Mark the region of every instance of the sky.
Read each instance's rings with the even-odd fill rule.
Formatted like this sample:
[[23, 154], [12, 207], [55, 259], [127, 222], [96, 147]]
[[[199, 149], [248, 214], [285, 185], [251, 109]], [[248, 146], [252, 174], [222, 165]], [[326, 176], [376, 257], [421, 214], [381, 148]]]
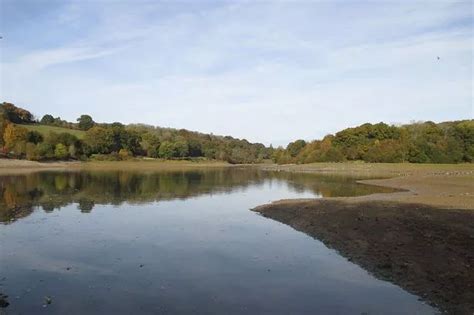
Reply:
[[89, 114], [98, 122], [142, 123], [233, 136], [276, 146], [298, 139], [318, 139], [329, 133], [367, 122], [406, 123], [414, 121], [441, 121], [473, 118], [473, 23], [474, 9], [471, 1], [296, 1], [133, 1], [93, 0], [78, 1], [0, 0], [0, 99], [28, 109], [38, 117], [49, 113], [74, 122], [81, 114]]

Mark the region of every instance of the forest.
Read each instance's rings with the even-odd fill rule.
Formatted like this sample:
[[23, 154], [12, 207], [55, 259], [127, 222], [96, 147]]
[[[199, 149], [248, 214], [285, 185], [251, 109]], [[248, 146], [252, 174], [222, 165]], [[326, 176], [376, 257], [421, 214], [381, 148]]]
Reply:
[[226, 161], [233, 164], [242, 163], [260, 163], [271, 159], [277, 164], [355, 161], [397, 163], [403, 162], [420, 163], [471, 163], [474, 159], [474, 120], [467, 120], [437, 123], [431, 122], [422, 122], [396, 126], [383, 123], [372, 124], [368, 123], [352, 128], [348, 128], [318, 140], [311, 141], [297, 140], [277, 149], [258, 143], [251, 143], [244, 139], [238, 139], [228, 136], [220, 136], [179, 129], [157, 127], [143, 124], [97, 123], [88, 115], [81, 115], [76, 122], [70, 122], [48, 114], [37, 120], [30, 111], [5, 102], [0, 105], [0, 157], [26, 159], [35, 161], [56, 160], [124, 160], [136, 157], [144, 157], [166, 159], [205, 159]]
[[81, 115], [75, 123], [66, 121], [48, 114], [37, 120], [29, 111], [4, 102], [0, 106], [0, 138], [1, 156], [6, 157], [39, 161], [50, 160], [124, 160], [136, 157], [143, 157], [167, 159], [198, 159], [221, 160], [231, 163], [256, 163], [271, 158], [272, 150], [259, 143], [251, 143], [244, 139], [238, 139], [228, 136], [220, 136], [179, 129], [157, 127], [141, 124], [134, 124], [126, 125], [116, 122], [109, 124], [95, 122], [90, 115]]
[[290, 143], [285, 149], [279, 148], [272, 154], [275, 162], [281, 164], [296, 163], [300, 164], [318, 162], [337, 162], [361, 160], [367, 162], [400, 163], [404, 162], [419, 163], [453, 163], [474, 162], [474, 120], [461, 120], [463, 121], [443, 122], [437, 124], [429, 121], [398, 126], [388, 125], [384, 123], [371, 124], [367, 123], [354, 128], [348, 128], [338, 132], [334, 135], [327, 135], [323, 139], [309, 142], [298, 140]]

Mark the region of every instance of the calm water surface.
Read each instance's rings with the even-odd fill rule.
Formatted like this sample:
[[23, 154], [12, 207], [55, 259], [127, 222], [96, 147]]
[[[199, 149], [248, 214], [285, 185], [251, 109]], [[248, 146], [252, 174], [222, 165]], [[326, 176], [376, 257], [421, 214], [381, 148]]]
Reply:
[[[276, 199], [369, 194], [384, 189], [355, 184], [354, 179], [306, 174], [272, 173], [249, 169], [215, 169], [204, 171], [145, 173], [122, 172], [43, 172], [26, 175], [0, 177], [0, 292], [7, 295], [10, 305], [2, 310], [8, 314], [127, 314], [196, 313], [235, 314], [242, 313], [283, 314], [434, 314], [435, 310], [419, 301], [417, 297], [388, 282], [378, 280], [321, 243], [285, 225], [262, 217], [248, 209]], [[51, 297], [51, 304], [46, 304], [46, 297]]]

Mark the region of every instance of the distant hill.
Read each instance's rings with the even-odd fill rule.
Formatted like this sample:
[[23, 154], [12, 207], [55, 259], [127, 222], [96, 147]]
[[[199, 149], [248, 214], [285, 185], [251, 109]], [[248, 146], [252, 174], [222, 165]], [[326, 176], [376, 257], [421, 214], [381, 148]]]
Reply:
[[121, 160], [139, 156], [166, 159], [199, 159], [222, 160], [231, 163], [257, 163], [270, 159], [279, 164], [292, 163], [335, 162], [358, 160], [371, 162], [454, 163], [470, 163], [474, 161], [474, 120], [466, 120], [437, 123], [431, 122], [424, 122], [395, 126], [383, 123], [373, 124], [368, 123], [352, 128], [348, 128], [318, 140], [309, 142], [299, 140], [289, 143], [287, 147], [276, 149], [229, 136], [220, 136], [180, 129], [158, 127], [142, 124], [96, 123], [90, 115], [81, 115], [76, 122], [69, 122], [48, 114], [37, 120], [29, 111], [4, 102], [0, 106], [0, 156], [34, 160], [63, 160], [72, 159]]
[[322, 139], [309, 142], [298, 140], [291, 143], [285, 149], [279, 148], [273, 154], [274, 161], [281, 164], [292, 163], [333, 162], [352, 160], [362, 160], [368, 162], [382, 162], [443, 163], [461, 163], [466, 162], [470, 163], [474, 161], [474, 120], [460, 120], [462, 121], [443, 122], [437, 124], [433, 122], [422, 122], [398, 126], [388, 125], [384, 123], [372, 124], [367, 123], [357, 127], [344, 129], [333, 135], [328, 135]]
[[81, 115], [76, 122], [69, 122], [58, 117], [48, 114], [39, 119], [35, 119], [33, 114], [25, 109], [17, 107], [13, 104], [4, 102], [0, 106], [0, 138], [1, 156], [33, 160], [48, 160], [87, 159], [114, 160], [127, 159], [137, 156], [143, 156], [166, 159], [204, 159], [221, 160], [233, 163], [257, 163], [271, 158], [273, 150], [259, 143], [251, 143], [244, 139], [238, 139], [228, 136], [219, 136], [180, 129], [164, 128], [140, 124], [126, 125], [117, 122], [110, 124], [95, 122], [90, 115]]

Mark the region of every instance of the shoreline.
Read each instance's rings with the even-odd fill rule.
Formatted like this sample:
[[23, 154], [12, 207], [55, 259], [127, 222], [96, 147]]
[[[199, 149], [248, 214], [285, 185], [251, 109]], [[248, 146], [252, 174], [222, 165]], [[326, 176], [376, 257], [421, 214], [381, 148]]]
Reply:
[[149, 159], [135, 159], [123, 161], [64, 161], [42, 162], [24, 160], [10, 159], [0, 159], [0, 175], [11, 175], [31, 172], [46, 171], [67, 171], [90, 170], [98, 170], [102, 171], [113, 170], [138, 170], [142, 171], [165, 170], [176, 170], [200, 167], [234, 167], [239, 165], [233, 165], [225, 162], [219, 161], [167, 160]]
[[343, 199], [322, 199], [313, 200], [281, 201], [251, 209], [267, 218], [281, 222], [322, 242], [329, 248], [333, 249], [348, 260], [358, 265], [379, 279], [392, 282], [444, 312], [455, 314], [472, 314], [474, 310], [474, 212], [461, 209], [440, 208], [418, 204], [400, 203], [392, 201], [369, 201], [349, 202]]
[[294, 199], [280, 200], [251, 209], [267, 218], [281, 222], [320, 241], [380, 279], [392, 282], [446, 312], [460, 314], [472, 314], [474, 310], [474, 210], [474, 192], [474, 164], [446, 165], [337, 163], [325, 163], [301, 165], [275, 165], [271, 164], [249, 165], [234, 165], [217, 161], [176, 161], [148, 160], [69, 162], [52, 162], [44, 163], [19, 160], [0, 160], [0, 176], [45, 171], [109, 171], [126, 170], [143, 172], [164, 171], [175, 171], [200, 168], [225, 167], [253, 167], [266, 171], [278, 171], [326, 174], [364, 178], [371, 177], [380, 179], [360, 179], [357, 183], [393, 188], [398, 191], [387, 193], [380, 193], [354, 197], [335, 197], [316, 199]]
[[322, 242], [350, 261], [358, 265], [379, 279], [389, 281], [418, 296], [430, 304], [449, 314], [474, 314], [474, 210], [474, 187], [474, 165], [444, 165], [430, 166], [397, 165], [384, 169], [384, 165], [355, 165], [352, 169], [346, 165], [340, 168], [331, 165], [293, 166], [284, 166], [283, 171], [346, 174], [376, 174], [384, 179], [366, 179], [357, 181], [364, 184], [394, 188], [402, 191], [353, 197], [341, 197], [314, 199], [286, 199], [259, 206], [251, 210], [267, 218], [281, 222]]

